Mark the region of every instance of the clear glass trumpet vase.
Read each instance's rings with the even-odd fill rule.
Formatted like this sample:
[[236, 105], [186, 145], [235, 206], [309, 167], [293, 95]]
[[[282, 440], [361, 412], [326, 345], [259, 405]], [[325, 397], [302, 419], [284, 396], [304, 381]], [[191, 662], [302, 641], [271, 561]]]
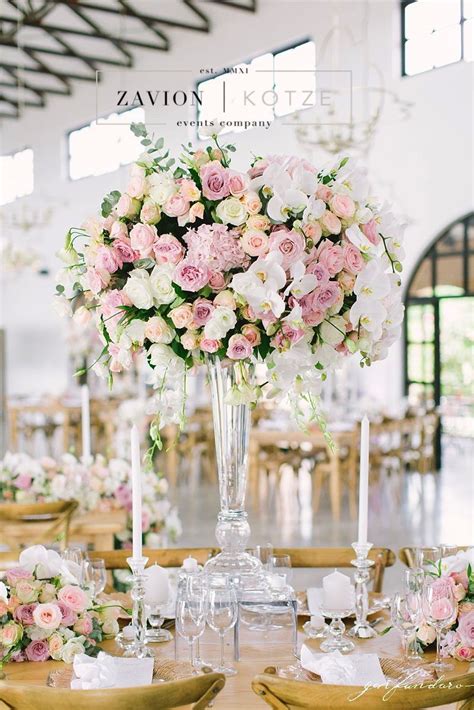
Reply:
[[251, 588], [260, 586], [259, 580], [263, 575], [263, 569], [260, 561], [245, 551], [250, 535], [250, 528], [245, 507], [245, 499], [247, 480], [249, 440], [251, 421], [249, 404], [234, 404], [236, 394], [242, 385], [253, 384], [254, 366], [244, 361], [221, 361], [215, 354], [206, 357], [210, 383], [220, 501], [220, 510], [216, 527], [216, 539], [222, 551], [206, 563], [205, 569], [208, 574], [229, 574], [241, 588]]

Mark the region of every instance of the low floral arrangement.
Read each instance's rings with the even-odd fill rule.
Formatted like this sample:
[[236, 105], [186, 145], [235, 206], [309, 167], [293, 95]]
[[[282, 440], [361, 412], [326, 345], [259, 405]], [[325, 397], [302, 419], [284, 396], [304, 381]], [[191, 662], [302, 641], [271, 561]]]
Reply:
[[[100, 455], [95, 456], [91, 465], [86, 466], [72, 454], [65, 454], [57, 461], [49, 456], [36, 460], [24, 453], [7, 453], [0, 463], [0, 500], [20, 502], [45, 502], [68, 499], [78, 499], [83, 511], [106, 511], [124, 509], [127, 513], [126, 527], [117, 537], [121, 547], [130, 547], [132, 537], [132, 497], [130, 483], [130, 464], [122, 459], [107, 459]], [[142, 505], [144, 544], [151, 548], [163, 546], [164, 539], [176, 540], [181, 533], [181, 523], [177, 512], [167, 497], [168, 481], [152, 471], [144, 471], [142, 477], [143, 504]]]
[[217, 135], [204, 151], [184, 145], [179, 167], [163, 148], [163, 140], [149, 137], [144, 124], [131, 124], [145, 150], [132, 169], [130, 180], [123, 194], [115, 190], [106, 195], [101, 205], [101, 219], [89, 219], [81, 229], [71, 228], [61, 255], [66, 264], [57, 285], [58, 307], [71, 316], [76, 298], [84, 302], [74, 317], [84, 323], [93, 317], [102, 336], [103, 350], [93, 369], [111, 381], [114, 374], [130, 368], [137, 353], [145, 351], [156, 389], [156, 418], [150, 430], [156, 446], [160, 446], [159, 429], [170, 421], [183, 422], [187, 371], [210, 354], [233, 361], [260, 362], [266, 364], [266, 380], [255, 385], [244, 377], [232, 394], [233, 402], [255, 403], [261, 395], [289, 398], [297, 418], [321, 422], [318, 405], [322, 379], [348, 355], [359, 352], [362, 366], [385, 357], [389, 346], [399, 337], [403, 313], [399, 273], [403, 261], [402, 229], [387, 205], [371, 195], [365, 173], [347, 157], [319, 170], [302, 158], [282, 156], [256, 157], [245, 173], [229, 167], [234, 145], [220, 145]]
[[[441, 642], [441, 656], [451, 656], [459, 660], [474, 661], [474, 547], [466, 551], [460, 551], [455, 555], [444, 558], [439, 564], [433, 564], [430, 574], [436, 577], [433, 583], [437, 589], [436, 595], [441, 605], [446, 595], [446, 588], [451, 587], [458, 604], [457, 616], [451, 627], [444, 635]], [[436, 635], [435, 629], [424, 622], [418, 630], [417, 637], [423, 646], [427, 646], [435, 641]]]
[[100, 650], [97, 644], [107, 637], [115, 636], [119, 630], [117, 619], [122, 607], [116, 602], [110, 601], [100, 605], [95, 603], [87, 591], [79, 586], [77, 565], [63, 560], [57, 552], [37, 545], [26, 549], [20, 554], [19, 565], [8, 570], [5, 574], [5, 582], [0, 582], [0, 664], [10, 661], [44, 661], [51, 659], [72, 663], [74, 656], [80, 652], [94, 657]]

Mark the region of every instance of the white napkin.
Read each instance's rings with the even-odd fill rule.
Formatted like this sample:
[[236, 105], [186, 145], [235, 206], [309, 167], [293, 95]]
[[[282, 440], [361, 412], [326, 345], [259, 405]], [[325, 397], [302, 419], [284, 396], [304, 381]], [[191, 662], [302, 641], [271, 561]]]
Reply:
[[342, 685], [359, 685], [363, 686], [367, 684], [384, 685], [386, 680], [381, 668], [377, 654], [353, 654], [349, 657], [342, 655], [338, 650], [327, 654], [319, 653], [314, 653], [304, 644], [301, 649], [301, 661], [302, 667], [320, 676], [323, 683]]
[[73, 666], [75, 677], [71, 682], [71, 688], [85, 690], [90, 689], [132, 687], [152, 684], [154, 658], [133, 658], [113, 657], [101, 651], [95, 659], [83, 654], [78, 654], [74, 657]]

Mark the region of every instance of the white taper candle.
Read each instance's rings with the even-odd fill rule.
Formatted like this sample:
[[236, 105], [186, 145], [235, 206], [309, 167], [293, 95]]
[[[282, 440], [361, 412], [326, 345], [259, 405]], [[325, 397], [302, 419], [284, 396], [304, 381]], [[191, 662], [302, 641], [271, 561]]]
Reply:
[[359, 497], [358, 539], [358, 542], [363, 544], [367, 543], [368, 518], [368, 488], [369, 466], [369, 436], [370, 426], [368, 417], [365, 415], [362, 420], [361, 425], [360, 452]]
[[140, 452], [139, 433], [136, 425], [134, 424], [131, 429], [131, 476], [132, 498], [132, 543], [133, 549], [132, 553], [134, 559], [142, 559], [142, 501], [141, 478], [141, 463]]
[[87, 384], [81, 385], [81, 420], [82, 442], [82, 456], [85, 461], [89, 460], [91, 456], [91, 442], [90, 419], [90, 412], [89, 389]]

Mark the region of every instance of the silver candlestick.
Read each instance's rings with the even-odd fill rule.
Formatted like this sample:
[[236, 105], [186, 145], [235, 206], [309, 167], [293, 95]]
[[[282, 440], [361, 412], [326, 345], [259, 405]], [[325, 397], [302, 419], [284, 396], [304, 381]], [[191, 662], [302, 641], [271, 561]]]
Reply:
[[373, 560], [368, 559], [369, 550], [373, 547], [372, 543], [364, 543], [354, 542], [352, 546], [356, 554], [356, 559], [350, 562], [355, 568], [354, 576], [355, 584], [355, 605], [356, 623], [349, 632], [350, 636], [362, 639], [368, 639], [376, 636], [377, 632], [371, 627], [367, 621], [368, 607], [368, 589], [367, 585], [370, 578], [370, 569], [374, 564]]
[[144, 569], [148, 561], [146, 557], [136, 559], [131, 557], [126, 559], [132, 571], [132, 588], [131, 592], [132, 602], [132, 625], [134, 632], [134, 641], [131, 645], [127, 647], [124, 653], [125, 656], [141, 658], [150, 657], [154, 655], [147, 647], [147, 640], [146, 636], [147, 626], [147, 617], [145, 603]]

